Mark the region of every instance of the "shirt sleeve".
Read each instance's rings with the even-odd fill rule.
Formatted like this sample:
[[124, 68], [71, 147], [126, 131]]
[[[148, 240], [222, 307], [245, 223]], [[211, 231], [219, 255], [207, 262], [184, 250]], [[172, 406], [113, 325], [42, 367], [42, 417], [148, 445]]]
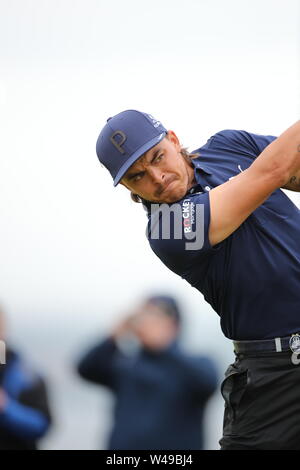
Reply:
[[209, 231], [210, 217], [209, 193], [193, 193], [173, 204], [152, 204], [147, 230], [146, 234], [151, 248], [154, 252], [168, 268], [183, 277], [192, 268], [194, 264], [208, 259], [210, 254], [212, 254], [215, 248], [211, 246], [208, 235]]
[[46, 432], [49, 426], [49, 421], [46, 415], [37, 409], [22, 404], [8, 396], [6, 406], [2, 413], [0, 413], [0, 427], [10, 430], [14, 434], [24, 439], [34, 440], [42, 437]]
[[271, 135], [264, 135], [251, 133], [244, 130], [235, 130], [227, 129], [219, 132], [214, 135], [211, 139], [210, 148], [214, 148], [219, 150], [223, 150], [225, 149], [233, 153], [241, 154], [245, 154], [255, 159], [269, 144], [278, 137]]
[[79, 375], [86, 380], [97, 384], [106, 386], [112, 389], [116, 389], [116, 381], [115, 358], [118, 353], [118, 348], [113, 338], [109, 336], [99, 343], [95, 345], [84, 354], [79, 360], [76, 365], [76, 368]]

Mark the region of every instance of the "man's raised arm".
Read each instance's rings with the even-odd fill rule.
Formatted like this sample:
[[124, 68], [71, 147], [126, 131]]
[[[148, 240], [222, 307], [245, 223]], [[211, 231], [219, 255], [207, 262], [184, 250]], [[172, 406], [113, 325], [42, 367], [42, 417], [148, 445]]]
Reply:
[[209, 237], [212, 246], [222, 241], [234, 232], [245, 220], [249, 215], [269, 197], [272, 192], [278, 188], [283, 187], [287, 189], [292, 189], [287, 186], [294, 177], [300, 174], [300, 121], [297, 121], [266, 147], [263, 152], [259, 155], [249, 168], [225, 183], [211, 190], [209, 194], [211, 216], [210, 220]]

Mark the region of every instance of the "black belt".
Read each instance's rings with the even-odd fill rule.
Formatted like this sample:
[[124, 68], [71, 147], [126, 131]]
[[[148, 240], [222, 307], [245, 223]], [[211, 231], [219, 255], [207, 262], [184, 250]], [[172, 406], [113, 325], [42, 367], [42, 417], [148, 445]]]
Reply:
[[233, 341], [234, 348], [234, 352], [237, 353], [265, 352], [274, 352], [291, 351], [300, 354], [300, 334], [296, 333], [289, 336], [278, 338], [271, 339], [267, 340], [259, 340]]

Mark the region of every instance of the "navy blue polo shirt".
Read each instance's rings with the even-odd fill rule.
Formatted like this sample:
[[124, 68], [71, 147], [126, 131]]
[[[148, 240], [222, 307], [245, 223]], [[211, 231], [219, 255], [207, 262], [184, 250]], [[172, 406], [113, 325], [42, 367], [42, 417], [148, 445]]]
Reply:
[[[255, 159], [276, 137], [254, 134], [241, 130], [223, 130], [212, 136], [206, 144], [193, 152], [197, 152], [201, 155], [192, 161], [197, 183], [178, 203], [182, 210], [183, 235], [179, 237], [175, 234], [173, 213], [170, 217], [170, 235], [166, 239], [161, 224], [162, 214], [160, 210], [153, 211], [153, 205], [148, 201], [142, 200], [148, 215], [147, 237], [153, 251], [165, 265], [202, 293], [205, 299], [219, 315], [222, 331], [226, 337], [236, 340], [245, 340], [266, 339], [285, 336], [300, 331], [300, 211], [280, 188], [275, 190], [265, 202], [260, 206], [228, 237], [220, 243], [212, 247], [208, 237], [210, 218], [209, 190], [225, 182], [250, 166]], [[191, 229], [203, 237], [202, 244], [196, 249], [186, 249], [187, 238], [184, 230]], [[197, 206], [202, 208], [202, 216], [196, 217]], [[158, 235], [153, 233], [158, 229]], [[163, 205], [156, 205], [159, 209]]]

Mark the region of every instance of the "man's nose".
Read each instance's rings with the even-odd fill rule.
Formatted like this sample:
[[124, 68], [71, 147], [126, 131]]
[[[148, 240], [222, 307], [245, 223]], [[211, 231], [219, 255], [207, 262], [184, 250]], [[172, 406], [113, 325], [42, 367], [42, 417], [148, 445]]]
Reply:
[[165, 180], [165, 175], [163, 171], [160, 170], [162, 169], [156, 168], [150, 168], [152, 169], [148, 169], [149, 174], [154, 183], [163, 183]]

